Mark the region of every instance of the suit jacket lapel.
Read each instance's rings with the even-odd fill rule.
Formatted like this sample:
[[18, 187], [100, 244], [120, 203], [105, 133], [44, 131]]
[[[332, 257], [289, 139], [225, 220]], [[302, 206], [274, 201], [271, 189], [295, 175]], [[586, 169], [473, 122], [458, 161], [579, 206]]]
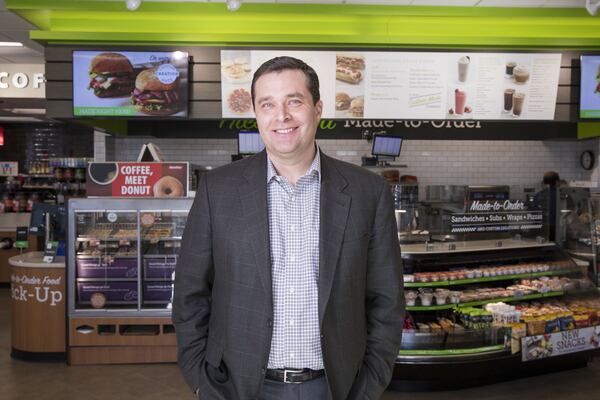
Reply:
[[243, 174], [245, 180], [238, 188], [241, 200], [243, 212], [247, 222], [248, 226], [253, 228], [251, 231], [253, 235], [251, 242], [254, 253], [259, 276], [265, 291], [268, 295], [267, 298], [272, 299], [272, 281], [268, 214], [267, 201], [267, 170], [266, 153], [264, 150], [252, 159], [250, 164]]
[[350, 207], [351, 197], [341, 191], [349, 184], [344, 177], [338, 171], [333, 160], [321, 153], [321, 175], [320, 213], [319, 266], [319, 321], [322, 326], [324, 313], [328, 301], [340, 253]]

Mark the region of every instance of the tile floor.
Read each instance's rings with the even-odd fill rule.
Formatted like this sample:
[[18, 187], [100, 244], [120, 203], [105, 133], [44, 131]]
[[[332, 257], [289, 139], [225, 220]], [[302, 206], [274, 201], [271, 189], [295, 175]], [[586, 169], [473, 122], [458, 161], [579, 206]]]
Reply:
[[[10, 358], [10, 328], [9, 289], [0, 288], [0, 400], [72, 400], [124, 400], [131, 399], [158, 400], [193, 399], [175, 364], [143, 365], [89, 366], [70, 367], [63, 363], [38, 363], [17, 361]], [[567, 399], [571, 400], [596, 399], [600, 397], [600, 360], [596, 360], [586, 368], [459, 391], [407, 393], [386, 392], [381, 400], [396, 400], [404, 399], [419, 400], [442, 399], [446, 400], [495, 399]]]

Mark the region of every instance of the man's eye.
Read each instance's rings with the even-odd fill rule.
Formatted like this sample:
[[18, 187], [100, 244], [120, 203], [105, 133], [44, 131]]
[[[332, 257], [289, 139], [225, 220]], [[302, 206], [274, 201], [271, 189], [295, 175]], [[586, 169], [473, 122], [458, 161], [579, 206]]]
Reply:
[[262, 103], [261, 106], [262, 109], [269, 109], [273, 107], [272, 103]]
[[302, 104], [302, 101], [299, 99], [290, 99], [289, 104], [292, 105], [298, 105]]

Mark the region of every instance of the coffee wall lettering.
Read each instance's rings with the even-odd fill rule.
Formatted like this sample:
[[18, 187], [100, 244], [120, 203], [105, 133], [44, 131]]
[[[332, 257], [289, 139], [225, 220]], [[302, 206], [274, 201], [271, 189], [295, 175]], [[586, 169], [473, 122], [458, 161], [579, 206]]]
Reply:
[[42, 64], [0, 64], [0, 97], [9, 98], [45, 98], [45, 83], [46, 81], [44, 73], [45, 66]]

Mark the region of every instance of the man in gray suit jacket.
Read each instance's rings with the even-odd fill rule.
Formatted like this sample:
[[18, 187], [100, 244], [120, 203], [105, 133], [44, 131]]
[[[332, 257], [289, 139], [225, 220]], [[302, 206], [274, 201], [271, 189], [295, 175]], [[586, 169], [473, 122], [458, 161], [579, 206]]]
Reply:
[[267, 151], [210, 172], [201, 181], [188, 219], [176, 272], [173, 317], [177, 335], [180, 368], [186, 381], [202, 400], [235, 400], [240, 399], [377, 400], [390, 381], [400, 341], [404, 310], [401, 258], [390, 191], [383, 179], [361, 168], [326, 156], [316, 146], [315, 137], [323, 106], [320, 99], [318, 78], [314, 70], [303, 62], [292, 57], [279, 57], [268, 61], [257, 70], [252, 81], [252, 98], [258, 126]]

